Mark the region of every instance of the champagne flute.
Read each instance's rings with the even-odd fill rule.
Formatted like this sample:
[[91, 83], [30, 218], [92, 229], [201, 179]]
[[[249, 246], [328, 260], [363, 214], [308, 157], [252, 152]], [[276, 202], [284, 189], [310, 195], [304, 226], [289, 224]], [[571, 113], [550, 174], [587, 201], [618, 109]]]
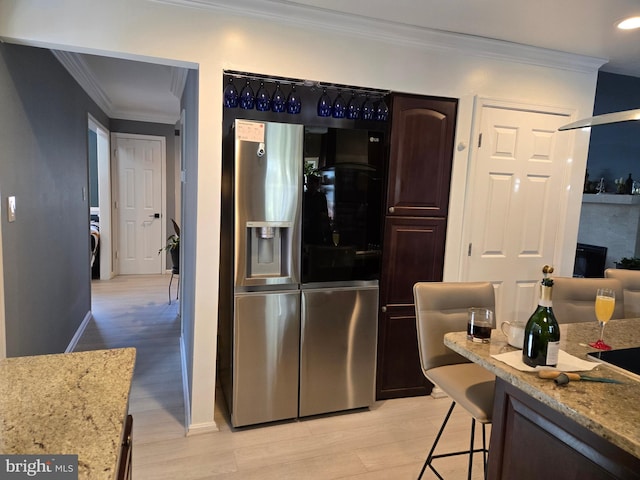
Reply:
[[605, 343], [603, 338], [604, 328], [607, 322], [611, 319], [615, 306], [615, 292], [611, 289], [602, 288], [597, 290], [595, 302], [595, 309], [596, 317], [599, 322], [601, 327], [599, 339], [595, 342], [591, 342], [589, 345], [594, 348], [602, 350], [611, 350], [611, 347]]

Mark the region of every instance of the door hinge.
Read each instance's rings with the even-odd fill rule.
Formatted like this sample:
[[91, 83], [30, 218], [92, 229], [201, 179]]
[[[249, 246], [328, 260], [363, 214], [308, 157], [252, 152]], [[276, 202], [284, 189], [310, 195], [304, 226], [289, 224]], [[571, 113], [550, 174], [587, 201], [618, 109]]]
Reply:
[[471, 256], [472, 248], [472, 243], [469, 243], [468, 248], [468, 256]]
[[478, 148], [480, 148], [482, 143], [482, 133], [480, 133], [479, 136], [478, 144]]
[[119, 259], [119, 252], [117, 249], [115, 252], [115, 256], [114, 254], [116, 260]]

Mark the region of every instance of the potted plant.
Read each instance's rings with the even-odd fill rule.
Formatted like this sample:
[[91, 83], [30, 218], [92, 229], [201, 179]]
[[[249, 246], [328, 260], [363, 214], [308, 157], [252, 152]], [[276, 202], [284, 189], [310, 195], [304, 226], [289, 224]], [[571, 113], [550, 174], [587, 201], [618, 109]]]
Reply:
[[171, 257], [173, 268], [172, 267], [173, 273], [179, 274], [179, 257], [180, 235], [180, 229], [175, 220], [171, 219], [174, 229], [174, 234], [170, 235], [167, 239], [165, 246], [159, 249], [158, 254], [162, 253], [164, 251], [168, 251]]
[[625, 257], [618, 262], [616, 262], [616, 268], [621, 269], [640, 270], [640, 258], [636, 257], [629, 258]]

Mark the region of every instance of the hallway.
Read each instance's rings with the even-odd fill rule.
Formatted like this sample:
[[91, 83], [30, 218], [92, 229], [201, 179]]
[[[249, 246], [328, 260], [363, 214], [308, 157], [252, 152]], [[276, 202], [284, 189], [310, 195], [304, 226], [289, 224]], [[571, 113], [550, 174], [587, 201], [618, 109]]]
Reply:
[[[222, 393], [218, 390], [215, 420], [221, 431], [186, 437], [184, 427], [184, 410], [179, 339], [178, 302], [168, 303], [169, 275], [146, 275], [142, 276], [121, 276], [108, 281], [93, 281], [93, 319], [87, 327], [77, 347], [76, 351], [133, 346], [138, 350], [130, 400], [130, 412], [134, 416], [133, 449], [133, 479], [138, 480], [283, 480], [328, 480], [332, 479], [357, 480], [410, 480], [416, 477], [449, 405], [449, 400], [424, 397], [379, 401], [371, 409], [343, 414], [327, 415], [251, 428], [233, 429], [229, 426]], [[470, 417], [461, 409], [456, 409], [440, 444], [443, 450], [463, 449], [467, 446]], [[436, 461], [440, 472], [447, 479], [466, 478], [467, 457], [455, 457]], [[474, 479], [483, 479], [480, 457], [476, 455]], [[426, 472], [424, 479], [437, 478], [430, 472]]]

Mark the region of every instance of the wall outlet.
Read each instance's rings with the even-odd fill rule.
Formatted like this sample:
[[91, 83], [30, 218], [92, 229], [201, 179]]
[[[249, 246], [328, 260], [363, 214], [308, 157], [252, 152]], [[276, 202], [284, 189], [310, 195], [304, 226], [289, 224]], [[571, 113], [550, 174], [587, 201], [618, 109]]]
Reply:
[[14, 222], [16, 218], [16, 201], [15, 196], [11, 196], [7, 198], [7, 208], [8, 222]]

